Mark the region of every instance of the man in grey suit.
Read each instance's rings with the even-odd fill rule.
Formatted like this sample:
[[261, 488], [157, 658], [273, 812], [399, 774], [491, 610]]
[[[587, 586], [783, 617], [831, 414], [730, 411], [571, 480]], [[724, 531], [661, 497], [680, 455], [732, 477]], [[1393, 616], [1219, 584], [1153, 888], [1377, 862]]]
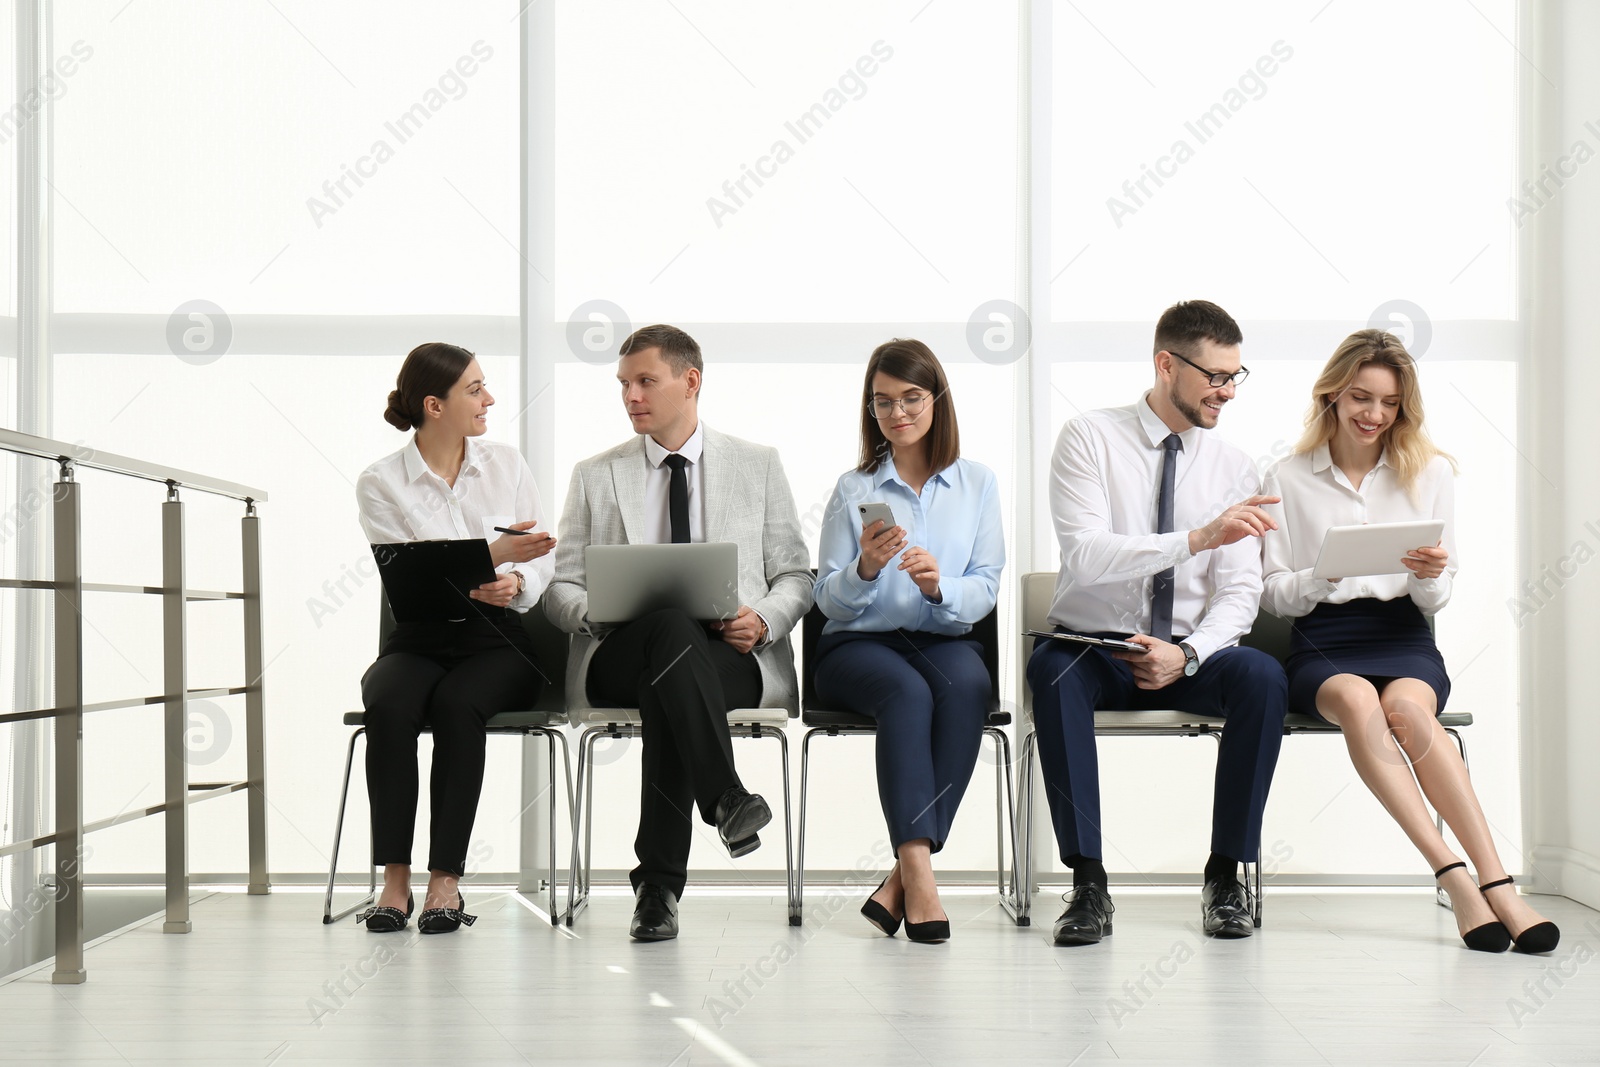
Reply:
[[[677, 905], [685, 886], [692, 831], [691, 812], [695, 806], [736, 858], [754, 850], [772, 814], [764, 799], [743, 789], [735, 767], [726, 713], [736, 707], [791, 706], [797, 687], [788, 633], [811, 605], [812, 577], [795, 506], [776, 450], [718, 433], [699, 420], [697, 406], [703, 370], [700, 348], [687, 332], [659, 324], [635, 331], [621, 346], [617, 374], [626, 411], [637, 437], [576, 465], [558, 532], [554, 577], [542, 599], [549, 617], [560, 629], [577, 635], [568, 672], [569, 701], [640, 708], [643, 741], [641, 811], [635, 850], [640, 864], [630, 873], [637, 903], [629, 933], [639, 940], [667, 940], [678, 933]], [[599, 632], [589, 623], [584, 551], [589, 544], [692, 542], [737, 543], [740, 605], [736, 618], [707, 626], [674, 609], [654, 612], [622, 626]]]

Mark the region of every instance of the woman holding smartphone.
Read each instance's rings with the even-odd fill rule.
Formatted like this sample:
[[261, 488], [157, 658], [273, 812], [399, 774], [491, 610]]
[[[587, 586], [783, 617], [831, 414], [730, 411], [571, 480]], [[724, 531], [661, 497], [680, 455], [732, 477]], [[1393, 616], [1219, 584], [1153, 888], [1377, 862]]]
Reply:
[[[436, 342], [417, 346], [405, 359], [383, 417], [399, 430], [414, 432], [405, 447], [370, 466], [358, 479], [357, 495], [363, 532], [374, 545], [433, 539], [487, 539], [498, 578], [471, 591], [465, 620], [400, 623], [362, 679], [367, 739], [366, 767], [372, 824], [373, 863], [384, 867], [384, 886], [375, 906], [360, 917], [371, 932], [403, 930], [412, 914], [411, 853], [418, 799], [417, 738], [425, 725], [433, 731], [428, 887], [417, 927], [424, 933], [445, 933], [474, 922], [459, 891], [484, 773], [486, 720], [497, 713], [529, 707], [538, 697], [541, 679], [519, 614], [536, 605], [552, 575], [554, 539], [545, 533], [539, 493], [526, 462], [513, 446], [481, 440], [493, 400], [474, 354], [458, 346]], [[524, 532], [497, 535], [495, 526]]]
[[[1504, 870], [1462, 758], [1437, 721], [1451, 690], [1428, 620], [1450, 600], [1454, 572], [1454, 464], [1426, 435], [1416, 364], [1397, 337], [1375, 328], [1354, 332], [1339, 346], [1315, 383], [1304, 434], [1293, 453], [1270, 472], [1264, 492], [1283, 500], [1268, 507], [1280, 529], [1265, 541], [1263, 606], [1294, 621], [1289, 672], [1289, 709], [1339, 725], [1357, 772], [1427, 861], [1450, 898], [1460, 933], [1468, 948], [1484, 951], [1548, 952], [1557, 946], [1560, 931], [1527, 905]], [[1441, 543], [1417, 547], [1400, 560], [1407, 573], [1325, 580], [1311, 575], [1323, 536], [1330, 526], [1443, 519]], [[1424, 796], [1448, 823], [1477, 871], [1479, 885], [1445, 842], [1423, 803]]]
[[[957, 418], [944, 370], [930, 349], [920, 341], [896, 339], [878, 347], [869, 359], [863, 391], [859, 464], [839, 478], [821, 530], [816, 602], [828, 619], [816, 651], [815, 686], [821, 699], [877, 720], [876, 759], [880, 799], [897, 859], [896, 866], [860, 910], [883, 933], [892, 937], [904, 919], [911, 940], [942, 943], [950, 936], [930, 857], [942, 848], [976, 762], [992, 687], [978, 644], [965, 635], [994, 608], [1005, 556], [996, 480], [989, 468], [960, 457]], [[862, 509], [879, 514], [863, 524]], [[887, 505], [890, 521], [874, 505]]]

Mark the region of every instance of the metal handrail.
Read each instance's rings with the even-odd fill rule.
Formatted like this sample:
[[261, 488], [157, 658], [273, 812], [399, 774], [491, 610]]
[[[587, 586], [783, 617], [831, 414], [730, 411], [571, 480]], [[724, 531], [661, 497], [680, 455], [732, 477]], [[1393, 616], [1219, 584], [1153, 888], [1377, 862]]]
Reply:
[[[53, 528], [52, 580], [0, 579], [0, 588], [54, 591], [56, 599], [54, 642], [56, 707], [0, 713], [0, 723], [50, 718], [55, 724], [55, 831], [3, 845], [0, 856], [53, 844], [56, 858], [55, 965], [52, 983], [73, 984], [84, 982], [83, 835], [157, 813], [165, 815], [166, 933], [189, 933], [188, 805], [241, 791], [246, 791], [250, 894], [265, 894], [271, 890], [267, 871], [260, 520], [255, 506], [268, 498], [264, 491], [237, 483], [1, 428], [0, 450], [58, 463], [60, 474], [51, 494]], [[162, 509], [163, 584], [155, 586], [84, 582], [82, 574], [82, 487], [73, 476], [79, 466], [158, 483], [166, 488]], [[159, 595], [163, 606], [163, 684], [158, 695], [90, 703], [83, 700], [83, 597], [86, 591]], [[85, 713], [151, 705], [164, 706], [164, 801], [95, 821], [83, 818], [83, 721]], [[181, 487], [244, 501], [241, 523], [242, 591], [191, 590], [186, 579], [184, 506], [178, 495]], [[234, 782], [190, 782], [185, 738], [189, 700], [212, 695], [244, 695], [247, 779]], [[239, 602], [243, 609], [245, 685], [192, 689], [188, 683], [186, 604], [205, 601]]]
[[88, 448], [81, 443], [70, 443], [0, 428], [0, 449], [20, 454], [85, 468], [101, 470], [169, 485], [193, 489], [249, 502], [266, 502], [267, 492], [242, 484]]

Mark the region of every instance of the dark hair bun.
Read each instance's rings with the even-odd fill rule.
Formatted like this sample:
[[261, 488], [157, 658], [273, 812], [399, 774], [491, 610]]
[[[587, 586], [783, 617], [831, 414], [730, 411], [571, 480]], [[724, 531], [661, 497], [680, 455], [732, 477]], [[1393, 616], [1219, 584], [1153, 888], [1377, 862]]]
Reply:
[[391, 391], [387, 399], [387, 406], [383, 414], [384, 419], [398, 430], [407, 431], [414, 429], [416, 424], [409, 414], [402, 409], [404, 403], [401, 392], [397, 389]]

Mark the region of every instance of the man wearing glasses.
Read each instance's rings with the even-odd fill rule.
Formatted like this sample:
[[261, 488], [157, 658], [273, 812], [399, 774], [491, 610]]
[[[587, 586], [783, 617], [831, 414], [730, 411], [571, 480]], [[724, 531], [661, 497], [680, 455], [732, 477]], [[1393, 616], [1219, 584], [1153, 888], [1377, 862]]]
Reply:
[[1236, 644], [1256, 618], [1262, 584], [1259, 539], [1277, 526], [1259, 506], [1277, 499], [1258, 495], [1259, 475], [1248, 455], [1210, 432], [1248, 373], [1240, 361], [1241, 330], [1231, 316], [1210, 301], [1183, 301], [1163, 312], [1154, 335], [1154, 385], [1135, 405], [1089, 412], [1065, 423], [1051, 465], [1050, 502], [1063, 560], [1049, 619], [1058, 632], [1124, 638], [1146, 649], [1135, 653], [1040, 638], [1027, 668], [1046, 790], [1062, 859], [1075, 872], [1070, 904], [1053, 928], [1057, 945], [1093, 944], [1111, 932], [1112, 911], [1103, 858], [1094, 711], [1166, 709], [1226, 716], [1215, 777], [1212, 836], [1202, 895], [1203, 928], [1211, 936], [1237, 938], [1254, 932], [1237, 865], [1257, 860], [1263, 810], [1279, 751], [1286, 706], [1286, 676], [1275, 658]]

